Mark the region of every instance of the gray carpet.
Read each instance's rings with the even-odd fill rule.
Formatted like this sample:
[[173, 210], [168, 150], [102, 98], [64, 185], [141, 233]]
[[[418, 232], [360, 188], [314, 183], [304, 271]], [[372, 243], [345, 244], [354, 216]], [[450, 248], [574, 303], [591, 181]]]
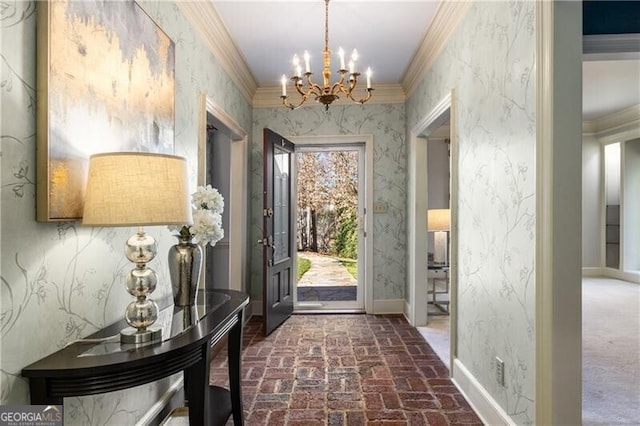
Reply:
[[607, 278], [583, 278], [583, 425], [640, 425], [640, 285]]

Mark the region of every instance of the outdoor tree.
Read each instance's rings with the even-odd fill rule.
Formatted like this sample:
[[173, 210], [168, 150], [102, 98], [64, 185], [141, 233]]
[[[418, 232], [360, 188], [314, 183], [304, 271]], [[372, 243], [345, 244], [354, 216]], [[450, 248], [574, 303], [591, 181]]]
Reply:
[[358, 158], [356, 151], [333, 151], [329, 152], [311, 152], [298, 154], [297, 172], [298, 176], [298, 249], [327, 252], [344, 257], [355, 257], [357, 240], [357, 203], [358, 199], [357, 162]]

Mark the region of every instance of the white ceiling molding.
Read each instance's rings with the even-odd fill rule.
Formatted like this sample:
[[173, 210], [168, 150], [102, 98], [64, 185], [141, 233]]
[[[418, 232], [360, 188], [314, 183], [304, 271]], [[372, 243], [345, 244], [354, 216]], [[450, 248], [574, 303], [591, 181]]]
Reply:
[[615, 34], [587, 35], [583, 36], [583, 59], [587, 60], [633, 59], [638, 59], [640, 56], [640, 34], [634, 33], [628, 34]]
[[640, 127], [640, 104], [638, 104], [605, 116], [592, 120], [583, 122], [583, 134], [594, 134], [601, 137], [626, 131], [631, 128], [636, 128]]
[[232, 79], [248, 102], [251, 102], [258, 85], [245, 60], [227, 30], [212, 2], [194, 2], [178, 1], [176, 3], [183, 14], [200, 35], [205, 44], [220, 63], [227, 74]]
[[[374, 86], [374, 91], [371, 98], [366, 104], [379, 104], [404, 103], [406, 98], [405, 94], [400, 84], [380, 84]], [[262, 108], [283, 107], [281, 97], [281, 86], [259, 87], [255, 93], [252, 104], [254, 108]], [[355, 105], [352, 101], [343, 96], [330, 105]], [[315, 102], [309, 102], [303, 106], [321, 107], [322, 105]], [[295, 104], [298, 99], [294, 94], [291, 100]]]
[[411, 95], [421, 81], [424, 74], [431, 66], [435, 61], [460, 22], [472, 5], [473, 1], [442, 1], [437, 9], [432, 22], [425, 36], [402, 78], [402, 85], [407, 96]]

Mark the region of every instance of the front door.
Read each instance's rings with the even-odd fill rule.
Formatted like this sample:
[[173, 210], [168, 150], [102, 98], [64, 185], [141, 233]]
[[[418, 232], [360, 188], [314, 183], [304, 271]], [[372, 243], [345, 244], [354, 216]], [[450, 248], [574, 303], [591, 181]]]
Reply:
[[263, 227], [264, 233], [262, 241], [263, 247], [263, 310], [264, 334], [268, 335], [292, 314], [294, 299], [293, 295], [294, 275], [295, 234], [293, 230], [293, 206], [291, 201], [292, 183], [291, 175], [294, 156], [294, 144], [283, 137], [268, 129], [264, 129], [263, 139], [264, 147], [264, 178]]

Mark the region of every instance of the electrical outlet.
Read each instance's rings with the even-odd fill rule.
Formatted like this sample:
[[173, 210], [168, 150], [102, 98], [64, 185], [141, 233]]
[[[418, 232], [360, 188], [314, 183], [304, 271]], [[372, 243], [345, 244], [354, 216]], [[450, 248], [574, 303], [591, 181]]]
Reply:
[[504, 368], [504, 361], [502, 360], [498, 357], [495, 358], [496, 374], [496, 379], [499, 385], [503, 386], [505, 385]]

